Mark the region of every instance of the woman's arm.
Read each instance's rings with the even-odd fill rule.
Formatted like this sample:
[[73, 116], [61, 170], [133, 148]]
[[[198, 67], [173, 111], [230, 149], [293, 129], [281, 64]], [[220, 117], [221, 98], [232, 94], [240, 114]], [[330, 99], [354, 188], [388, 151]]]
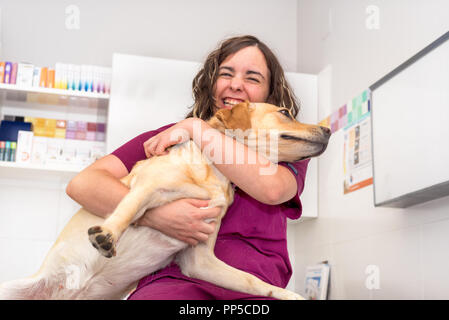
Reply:
[[90, 165], [73, 178], [69, 183], [66, 189], [66, 193], [74, 200], [90, 212], [104, 218], [114, 211], [115, 208], [125, 195], [129, 192], [129, 188], [119, 181], [128, 174], [126, 167], [120, 159], [113, 155], [107, 155]]
[[[297, 183], [295, 178], [289, 170], [282, 166], [277, 166], [275, 171], [271, 174], [261, 174], [269, 170], [270, 162], [265, 158], [259, 155], [253, 150], [216, 130], [210, 126], [205, 121], [198, 119], [189, 118], [180, 122], [176, 125], [153, 137], [144, 143], [145, 149], [147, 156], [163, 154], [166, 148], [183, 140], [178, 140], [178, 135], [171, 136], [174, 130], [185, 130], [192, 139], [201, 149], [214, 163], [218, 170], [245, 192], [257, 200], [264, 203], [273, 205], [282, 203], [289, 200], [294, 197], [297, 192]], [[233, 159], [226, 159], [225, 155], [234, 155]], [[248, 159], [255, 159], [254, 163], [249, 163]]]

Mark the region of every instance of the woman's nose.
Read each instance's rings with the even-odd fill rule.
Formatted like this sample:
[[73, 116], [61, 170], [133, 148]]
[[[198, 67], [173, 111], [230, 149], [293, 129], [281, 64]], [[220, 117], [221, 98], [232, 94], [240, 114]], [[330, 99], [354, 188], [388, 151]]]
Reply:
[[231, 82], [230, 86], [233, 91], [241, 91], [243, 86], [243, 83], [239, 77], [233, 77], [231, 81]]

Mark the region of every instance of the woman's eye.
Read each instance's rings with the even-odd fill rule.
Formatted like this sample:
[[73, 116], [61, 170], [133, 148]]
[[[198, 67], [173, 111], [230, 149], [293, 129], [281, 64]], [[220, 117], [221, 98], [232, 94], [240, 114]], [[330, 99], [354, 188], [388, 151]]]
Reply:
[[248, 78], [249, 81], [250, 79], [250, 81], [259, 83], [260, 81], [258, 79], [254, 78]]
[[218, 75], [220, 76], [227, 77], [231, 77], [232, 75], [228, 73], [222, 73]]

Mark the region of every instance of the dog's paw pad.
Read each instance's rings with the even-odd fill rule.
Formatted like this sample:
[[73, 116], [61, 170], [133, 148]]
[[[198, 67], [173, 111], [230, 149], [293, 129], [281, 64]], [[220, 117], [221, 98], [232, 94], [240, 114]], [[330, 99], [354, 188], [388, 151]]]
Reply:
[[88, 231], [89, 239], [94, 247], [105, 257], [110, 258], [116, 255], [115, 246], [115, 240], [112, 233], [100, 226], [93, 226]]
[[102, 230], [101, 226], [96, 226], [89, 228], [88, 233], [89, 236], [93, 234], [102, 232]]

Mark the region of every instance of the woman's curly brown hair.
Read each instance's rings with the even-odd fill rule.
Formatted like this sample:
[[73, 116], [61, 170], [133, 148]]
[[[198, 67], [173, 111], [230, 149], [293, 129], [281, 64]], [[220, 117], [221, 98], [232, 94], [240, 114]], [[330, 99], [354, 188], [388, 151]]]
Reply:
[[194, 103], [191, 110], [186, 117], [194, 117], [207, 120], [214, 114], [216, 103], [214, 97], [215, 86], [218, 75], [218, 69], [222, 62], [230, 55], [235, 53], [244, 48], [251, 46], [255, 46], [259, 48], [264, 55], [270, 75], [270, 87], [267, 102], [281, 107], [285, 107], [289, 109], [295, 118], [299, 111], [299, 104], [285, 77], [284, 72], [278, 60], [271, 50], [262, 42], [254, 36], [248, 35], [235, 37], [224, 40], [217, 49], [211, 52], [207, 58], [202, 69], [198, 73], [195, 77], [192, 84]]

